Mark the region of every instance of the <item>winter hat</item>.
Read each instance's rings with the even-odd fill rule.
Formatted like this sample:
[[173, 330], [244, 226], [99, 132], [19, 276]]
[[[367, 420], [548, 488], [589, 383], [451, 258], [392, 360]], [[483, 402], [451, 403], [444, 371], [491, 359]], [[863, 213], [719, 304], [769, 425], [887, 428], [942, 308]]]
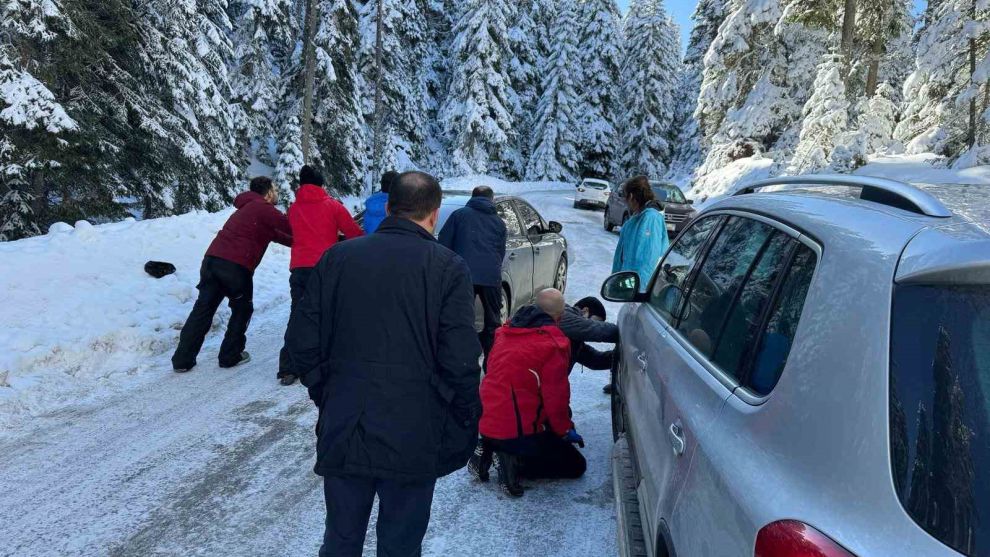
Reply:
[[299, 180], [300, 184], [309, 184], [323, 187], [325, 184], [324, 177], [315, 169], [308, 165], [304, 165], [301, 170], [299, 176]]
[[578, 301], [574, 306], [579, 309], [587, 309], [590, 316], [599, 316], [603, 321], [607, 320], [607, 315], [605, 307], [600, 300], [593, 296], [589, 296]]

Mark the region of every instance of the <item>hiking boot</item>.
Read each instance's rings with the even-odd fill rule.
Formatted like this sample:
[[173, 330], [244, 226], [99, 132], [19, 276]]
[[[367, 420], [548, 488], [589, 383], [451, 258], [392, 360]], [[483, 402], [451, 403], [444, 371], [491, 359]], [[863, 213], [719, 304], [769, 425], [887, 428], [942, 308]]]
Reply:
[[219, 367], [226, 369], [230, 369], [247, 363], [251, 361], [251, 355], [246, 351], [241, 353], [239, 361], [231, 365], [222, 365]]
[[176, 373], [186, 373], [192, 370], [194, 366], [189, 366], [191, 367], [186, 367], [182, 368], [176, 367], [172, 369]]
[[297, 379], [297, 376], [293, 374], [287, 374], [279, 376], [279, 381], [281, 385], [285, 386], [289, 386], [295, 383]]
[[518, 482], [517, 474], [518, 466], [518, 462], [515, 456], [505, 453], [497, 453], [497, 457], [499, 465], [497, 469], [499, 486], [505, 494], [511, 497], [516, 498], [523, 496], [524, 490]]
[[479, 443], [474, 453], [469, 460], [467, 467], [469, 472], [480, 482], [488, 482], [490, 478], [489, 471], [492, 464], [492, 453], [484, 448], [481, 442]]

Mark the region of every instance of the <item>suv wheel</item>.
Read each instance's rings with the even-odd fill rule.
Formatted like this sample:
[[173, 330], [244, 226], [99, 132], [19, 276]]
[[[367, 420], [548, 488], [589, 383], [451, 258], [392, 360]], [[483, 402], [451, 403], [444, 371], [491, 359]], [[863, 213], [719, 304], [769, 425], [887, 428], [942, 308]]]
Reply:
[[554, 278], [554, 288], [563, 293], [566, 289], [567, 273], [568, 268], [566, 255], [563, 255], [560, 260]]
[[613, 441], [617, 441], [626, 431], [625, 422], [625, 408], [617, 387], [619, 379], [619, 371], [621, 367], [621, 356], [617, 356], [613, 362], [613, 367], [611, 373], [611, 381], [612, 387], [610, 396], [611, 418], [613, 437]]
[[604, 230], [608, 232], [612, 232], [614, 230], [615, 226], [611, 221], [609, 217], [609, 211], [606, 205], [604, 216]]
[[502, 324], [506, 323], [509, 319], [509, 317], [511, 310], [508, 292], [508, 287], [503, 285], [501, 292], [501, 301], [500, 320]]

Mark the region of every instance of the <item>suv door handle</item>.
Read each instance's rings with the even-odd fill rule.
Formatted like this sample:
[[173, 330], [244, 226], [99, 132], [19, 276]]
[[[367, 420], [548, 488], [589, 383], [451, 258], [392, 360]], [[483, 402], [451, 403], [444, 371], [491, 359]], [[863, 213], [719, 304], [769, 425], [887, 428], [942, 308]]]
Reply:
[[679, 421], [671, 424], [669, 428], [668, 433], [672, 448], [675, 456], [681, 456], [685, 451], [686, 444], [682, 427], [681, 422]]
[[641, 370], [644, 371], [648, 368], [648, 358], [645, 353], [638, 354], [636, 359], [640, 365]]

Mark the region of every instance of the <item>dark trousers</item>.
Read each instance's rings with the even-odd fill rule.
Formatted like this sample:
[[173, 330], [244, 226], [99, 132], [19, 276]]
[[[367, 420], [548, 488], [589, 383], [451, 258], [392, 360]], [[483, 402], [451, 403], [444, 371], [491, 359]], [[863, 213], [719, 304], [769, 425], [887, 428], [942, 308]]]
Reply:
[[501, 286], [490, 286], [474, 285], [474, 290], [475, 296], [480, 298], [483, 311], [483, 315], [484, 323], [482, 331], [478, 334], [479, 340], [483, 350], [484, 360], [483, 368], [487, 369], [487, 363], [494, 341], [495, 332], [502, 323], [500, 323], [502, 306]]
[[[298, 268], [290, 270], [290, 277], [289, 281], [291, 302], [290, 309], [290, 315], [294, 311], [304, 295], [307, 284], [314, 268], [306, 268]], [[301, 372], [293, 371], [287, 345], [288, 339], [286, 335], [285, 343], [280, 351], [278, 377], [282, 377], [290, 374], [299, 376]]]
[[498, 440], [483, 438], [483, 449], [498, 452], [503, 452], [516, 457], [518, 465], [518, 476], [530, 479], [578, 479], [585, 473], [587, 465], [586, 460], [574, 445], [563, 440], [551, 431], [510, 440]]
[[178, 369], [189, 369], [196, 365], [198, 355], [217, 309], [224, 298], [228, 298], [231, 314], [219, 354], [219, 367], [231, 367], [239, 363], [246, 344], [246, 334], [253, 311], [253, 273], [242, 265], [207, 255], [202, 262], [198, 298], [181, 332], [178, 346], [172, 358], [173, 368]]
[[376, 531], [377, 537], [377, 556], [382, 557], [420, 557], [423, 539], [429, 523], [435, 485], [435, 481], [408, 482], [348, 476], [325, 476], [324, 488], [327, 511], [325, 534], [319, 557], [361, 557], [373, 503], [376, 493], [380, 501]]

